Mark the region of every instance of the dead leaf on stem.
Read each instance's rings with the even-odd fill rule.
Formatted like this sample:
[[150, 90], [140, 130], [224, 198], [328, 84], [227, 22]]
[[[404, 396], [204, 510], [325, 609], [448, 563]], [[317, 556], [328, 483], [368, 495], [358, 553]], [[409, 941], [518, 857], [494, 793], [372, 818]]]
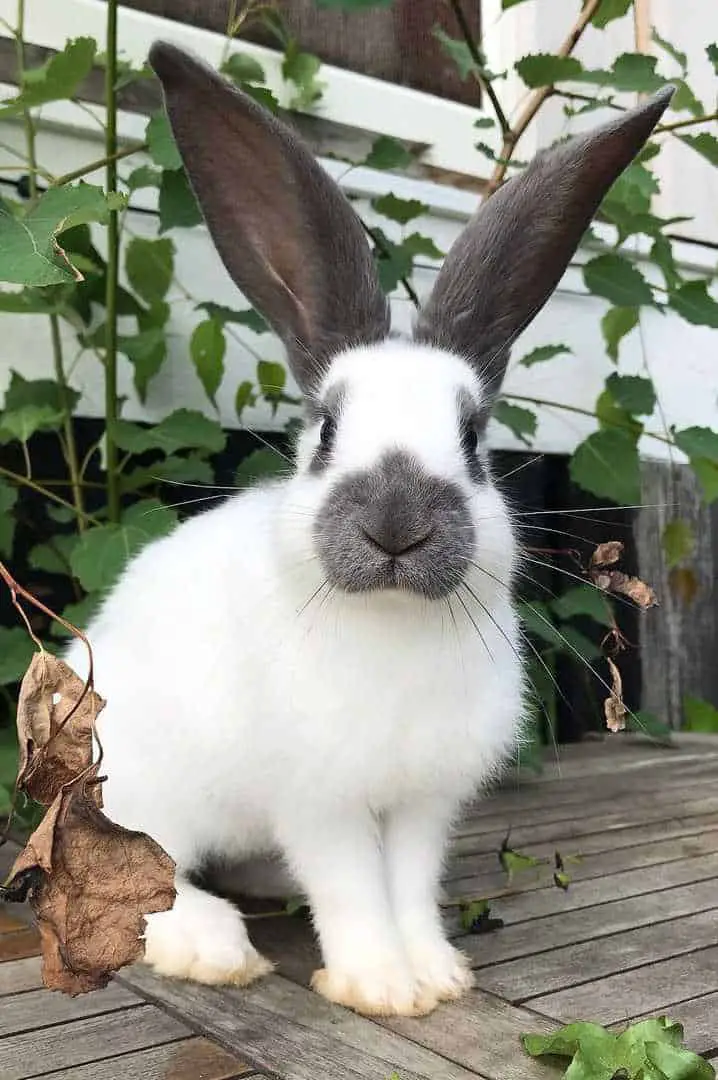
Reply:
[[623, 700], [622, 691], [622, 679], [618, 667], [611, 658], [606, 657], [611, 677], [611, 692], [604, 702], [604, 713], [608, 729], [613, 733], [625, 730], [627, 710]]
[[649, 585], [638, 578], [630, 576], [620, 571], [603, 571], [591, 574], [591, 579], [596, 586], [606, 592], [626, 596], [644, 610], [658, 605], [658, 600], [654, 591]]
[[[91, 789], [99, 786], [95, 767], [84, 780], [65, 786], [58, 794], [43, 819], [16, 860], [5, 889], [19, 899], [29, 899], [38, 921], [42, 942], [44, 986], [73, 995], [104, 987], [115, 970], [142, 958], [145, 915], [170, 909], [175, 901], [174, 862], [154, 840], [144, 834], [127, 830], [111, 822], [100, 810]], [[23, 896], [19, 894], [23, 883], [28, 883]]]
[[[85, 690], [85, 684], [64, 661], [44, 651], [35, 653], [21, 684], [17, 713], [17, 728], [20, 753], [18, 785], [29, 797], [46, 806], [52, 804], [64, 786], [74, 780], [90, 767], [92, 760], [94, 722], [106, 702], [92, 689]], [[92, 796], [101, 807], [100, 784], [92, 787]]]
[[612, 565], [618, 562], [623, 554], [624, 546], [621, 541], [608, 541], [597, 546], [592, 554], [590, 562], [591, 568], [601, 568]]

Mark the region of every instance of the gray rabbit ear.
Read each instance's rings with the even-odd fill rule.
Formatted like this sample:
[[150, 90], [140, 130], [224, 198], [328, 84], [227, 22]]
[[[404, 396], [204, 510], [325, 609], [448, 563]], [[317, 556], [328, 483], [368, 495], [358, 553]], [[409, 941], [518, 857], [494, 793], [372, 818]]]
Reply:
[[389, 331], [389, 309], [376, 275], [373, 258], [360, 221], [345, 196], [290, 128], [201, 62], [169, 43], [155, 42], [148, 58], [162, 85], [168, 116], [182, 160], [219, 254], [236, 284], [284, 341], [294, 375], [303, 391], [311, 393], [333, 354], [338, 348], [382, 340]]
[[541, 153], [523, 172], [509, 180], [485, 202], [449, 251], [427, 303], [419, 317], [414, 338], [455, 351], [470, 360], [485, 380], [489, 393], [497, 393], [503, 377], [511, 343], [534, 318], [554, 291], [608, 189], [640, 150], [670, 102], [675, 87], [667, 86], [643, 103], [601, 127]]

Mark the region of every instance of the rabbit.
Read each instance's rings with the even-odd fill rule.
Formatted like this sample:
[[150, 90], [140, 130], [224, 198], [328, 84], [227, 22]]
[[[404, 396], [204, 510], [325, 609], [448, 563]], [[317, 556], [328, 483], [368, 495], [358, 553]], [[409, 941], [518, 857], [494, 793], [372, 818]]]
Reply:
[[[310, 906], [323, 960], [311, 984], [324, 997], [367, 1015], [423, 1015], [468, 991], [473, 981], [468, 959], [447, 940], [440, 913], [439, 882], [448, 835], [460, 809], [505, 768], [521, 741], [526, 709], [521, 633], [510, 590], [518, 550], [510, 511], [491, 474], [485, 431], [513, 342], [553, 292], [607, 188], [638, 152], [670, 100], [668, 90], [595, 131], [547, 151], [488, 199], [450, 250], [409, 341], [394, 334], [366, 235], [350, 203], [291, 128], [194, 57], [161, 40], [149, 52], [180, 154], [216, 248], [238, 287], [278, 333], [306, 404], [291, 475], [259, 485], [185, 521], [133, 557], [89, 624], [97, 688], [108, 701], [99, 719], [106, 813], [120, 825], [150, 833], [177, 862], [175, 907], [147, 918], [144, 961], [162, 975], [209, 984], [244, 986], [273, 968], [251, 943], [239, 908], [198, 886], [197, 873], [213, 859], [236, 865], [266, 859], [283, 868]], [[67, 658], [79, 674], [88, 672], [81, 644], [73, 644]]]

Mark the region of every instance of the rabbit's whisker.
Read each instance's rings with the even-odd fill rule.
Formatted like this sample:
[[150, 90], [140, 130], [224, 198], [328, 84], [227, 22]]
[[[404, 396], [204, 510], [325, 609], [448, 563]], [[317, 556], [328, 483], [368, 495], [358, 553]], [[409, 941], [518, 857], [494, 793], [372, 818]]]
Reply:
[[496, 478], [500, 481], [503, 481], [515, 475], [544, 458], [545, 454], [539, 454], [506, 473]]

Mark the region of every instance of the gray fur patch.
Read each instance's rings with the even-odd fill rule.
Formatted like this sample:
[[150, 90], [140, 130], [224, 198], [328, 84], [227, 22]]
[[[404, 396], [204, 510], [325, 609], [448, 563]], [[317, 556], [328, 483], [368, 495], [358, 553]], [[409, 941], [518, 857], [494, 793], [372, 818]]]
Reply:
[[331, 490], [319, 512], [314, 530], [315, 543], [329, 583], [349, 593], [393, 588], [411, 591], [430, 599], [439, 599], [450, 594], [463, 580], [475, 550], [475, 541], [467, 498], [454, 483], [429, 475], [416, 459], [405, 451], [394, 451], [384, 455], [373, 469], [358, 471], [338, 482]]

